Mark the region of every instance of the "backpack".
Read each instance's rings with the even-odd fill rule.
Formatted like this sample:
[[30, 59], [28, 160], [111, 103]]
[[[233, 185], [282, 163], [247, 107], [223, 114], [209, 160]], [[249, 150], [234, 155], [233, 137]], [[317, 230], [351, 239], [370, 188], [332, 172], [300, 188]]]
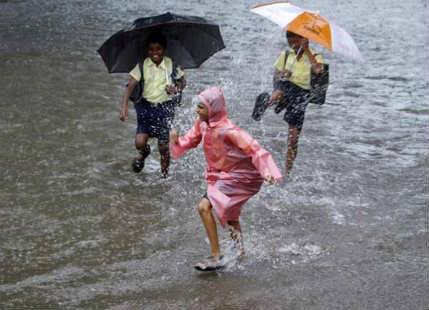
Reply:
[[[140, 62], [138, 63], [141, 76], [141, 78], [137, 85], [134, 88], [131, 94], [129, 99], [135, 104], [139, 102], [144, 97], [142, 97], [144, 85], [144, 77], [143, 64], [144, 63]], [[175, 95], [174, 95], [172, 99], [174, 105], [180, 106], [181, 101], [182, 97], [182, 92], [180, 91]], [[173, 69], [171, 75], [171, 81], [172, 79], [174, 85], [176, 86], [178, 80], [174, 78], [177, 74], [177, 66], [175, 62], [173, 60], [172, 66], [173, 64]], [[125, 85], [128, 86], [128, 84]]]
[[325, 103], [326, 99], [327, 90], [329, 85], [329, 64], [327, 64], [323, 63], [323, 69], [320, 73], [316, 73], [318, 74], [312, 72], [311, 77], [311, 87], [312, 87], [310, 95], [310, 102], [318, 105], [322, 105]]
[[[311, 69], [311, 79], [310, 83], [311, 87], [310, 94], [310, 102], [319, 105], [323, 105], [326, 100], [326, 95], [329, 83], [329, 64], [323, 63], [323, 70], [319, 73], [314, 73]], [[285, 56], [284, 69], [286, 66], [287, 59], [289, 55], [289, 49], [285, 52]], [[317, 54], [313, 55], [316, 56]]]

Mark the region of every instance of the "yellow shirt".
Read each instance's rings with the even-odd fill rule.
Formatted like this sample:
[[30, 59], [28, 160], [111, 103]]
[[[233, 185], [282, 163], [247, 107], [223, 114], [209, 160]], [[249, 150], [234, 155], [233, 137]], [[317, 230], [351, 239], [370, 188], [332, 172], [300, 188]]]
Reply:
[[[285, 64], [285, 56], [287, 52], [283, 51], [275, 62], [274, 66], [278, 71], [282, 72], [286, 70], [292, 71], [292, 75], [289, 79], [289, 81], [304, 89], [311, 90], [311, 64], [306, 54], [304, 53], [300, 60], [296, 60], [294, 67], [293, 66], [294, 59], [296, 58], [296, 54], [294, 50], [290, 50], [286, 65]], [[323, 57], [318, 54], [315, 57], [318, 63], [323, 63]], [[314, 51], [310, 50], [313, 55], [314, 55]]]
[[[167, 75], [170, 82], [167, 84], [173, 84], [173, 81], [171, 81], [171, 74], [173, 69], [173, 65], [172, 60], [168, 57], [164, 56], [162, 61], [158, 66], [148, 57], [143, 61], [144, 80], [143, 97], [148, 101], [152, 103], [157, 104], [170, 100], [171, 100], [172, 96], [167, 93], [165, 89], [167, 82]], [[141, 76], [140, 70], [138, 64], [137, 64], [129, 74], [136, 80], [140, 82]], [[184, 76], [184, 72], [177, 66], [177, 74], [175, 78], [178, 79], [182, 78]]]

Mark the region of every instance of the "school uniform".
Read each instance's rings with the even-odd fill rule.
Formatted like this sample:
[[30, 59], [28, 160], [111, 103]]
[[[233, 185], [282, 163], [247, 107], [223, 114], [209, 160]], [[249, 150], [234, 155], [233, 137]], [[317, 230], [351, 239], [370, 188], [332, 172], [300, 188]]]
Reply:
[[[306, 108], [309, 102], [311, 87], [311, 64], [305, 52], [300, 59], [296, 59], [296, 54], [294, 50], [289, 50], [287, 59], [286, 60], [286, 51], [282, 52], [274, 64], [274, 66], [278, 71], [283, 72], [286, 70], [292, 71], [292, 75], [288, 79], [276, 81], [274, 84], [274, 88], [282, 91], [287, 102], [286, 110], [283, 118], [290, 126], [299, 130], [302, 130]], [[323, 57], [318, 54], [314, 56], [319, 63], [323, 63]], [[313, 55], [316, 54], [311, 50], [310, 50]]]
[[[169, 142], [169, 133], [174, 116], [175, 107], [172, 95], [168, 94], [165, 89], [167, 84], [172, 84], [171, 77], [173, 70], [173, 61], [168, 57], [164, 56], [160, 64], [156, 65], [149, 57], [144, 60], [143, 65], [143, 76], [144, 82], [143, 87], [142, 98], [139, 102], [135, 103], [135, 107], [137, 116], [137, 125], [136, 134], [144, 133], [156, 138], [160, 141], [165, 142]], [[139, 82], [142, 77], [138, 63], [129, 74]], [[185, 73], [177, 66], [175, 80], [179, 79], [183, 77]], [[166, 80], [168, 76], [169, 81]]]

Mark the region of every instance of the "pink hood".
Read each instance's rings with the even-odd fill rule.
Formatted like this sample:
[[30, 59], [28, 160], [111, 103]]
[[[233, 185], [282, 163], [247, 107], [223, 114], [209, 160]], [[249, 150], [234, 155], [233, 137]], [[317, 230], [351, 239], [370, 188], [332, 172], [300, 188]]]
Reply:
[[199, 94], [198, 98], [204, 103], [207, 108], [209, 112], [209, 126], [214, 127], [222, 122], [227, 121], [227, 112], [226, 108], [225, 101], [222, 90], [218, 87], [212, 87], [205, 90]]

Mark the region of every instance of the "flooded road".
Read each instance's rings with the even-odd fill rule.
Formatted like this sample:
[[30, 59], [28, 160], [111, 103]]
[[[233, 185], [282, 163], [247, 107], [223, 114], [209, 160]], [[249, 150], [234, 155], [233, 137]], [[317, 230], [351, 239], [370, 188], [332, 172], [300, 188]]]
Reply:
[[[307, 110], [298, 156], [291, 179], [274, 186], [265, 186], [243, 208], [242, 223], [248, 258], [243, 264], [230, 263], [225, 271], [214, 274], [198, 274], [191, 266], [209, 252], [196, 206], [205, 190], [204, 170], [205, 162], [201, 147], [172, 164], [169, 179], [160, 179], [158, 151], [152, 152], [141, 175], [129, 169], [134, 153], [135, 114], [132, 108], [127, 123], [119, 122], [120, 100], [128, 77], [123, 74], [109, 75], [96, 49], [111, 35], [138, 17], [167, 12], [204, 16], [220, 25], [226, 47], [196, 70], [186, 70], [188, 85], [184, 94], [184, 103], [177, 114], [176, 125], [183, 134], [196, 119], [191, 97], [208, 86], [219, 85], [224, 89], [230, 118], [260, 141], [284, 170], [287, 127], [280, 116], [269, 110], [261, 122], [254, 122], [250, 116], [255, 98], [261, 91], [271, 91], [272, 66], [280, 51], [286, 48], [283, 32], [275, 25], [249, 11], [256, 1], [156, 1], [132, 2], [121, 0], [68, 1], [2, 0], [0, 6], [0, 309], [217, 309], [221, 310], [288, 309], [428, 309], [428, 143], [429, 55], [427, 1], [419, 0], [396, 2], [384, 0], [340, 4], [332, 0], [304, 1], [296, 4], [319, 12], [349, 30], [366, 61], [360, 65], [312, 45], [331, 65], [331, 79], [327, 102], [322, 108], [311, 104]], [[227, 231], [220, 231], [221, 244], [227, 256], [232, 255]]]

